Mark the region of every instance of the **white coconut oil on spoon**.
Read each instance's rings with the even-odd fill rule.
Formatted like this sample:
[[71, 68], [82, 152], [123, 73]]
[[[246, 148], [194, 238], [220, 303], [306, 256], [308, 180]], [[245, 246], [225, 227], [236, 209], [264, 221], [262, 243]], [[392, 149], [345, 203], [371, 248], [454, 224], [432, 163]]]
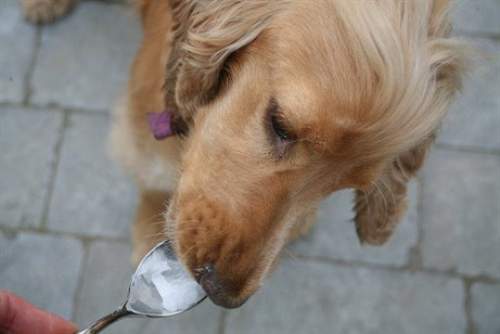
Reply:
[[169, 317], [189, 310], [200, 303], [207, 297], [202, 289], [177, 260], [169, 242], [165, 241], [159, 244], [144, 257], [132, 277], [127, 300], [122, 307], [110, 314], [103, 317], [84, 330], [78, 332], [75, 334], [93, 334], [98, 333], [112, 323], [126, 316]]

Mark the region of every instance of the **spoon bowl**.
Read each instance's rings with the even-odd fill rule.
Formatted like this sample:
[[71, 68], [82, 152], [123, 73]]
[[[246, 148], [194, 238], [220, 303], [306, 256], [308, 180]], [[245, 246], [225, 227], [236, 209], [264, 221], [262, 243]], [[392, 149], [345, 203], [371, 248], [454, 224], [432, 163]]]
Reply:
[[126, 316], [163, 317], [168, 317], [188, 311], [203, 301], [206, 297], [205, 292], [188, 273], [177, 259], [169, 242], [164, 241], [153, 248], [141, 261], [131, 279], [127, 300], [121, 308], [100, 319], [84, 330], [77, 332], [77, 334], [93, 334], [98, 333], [112, 323]]

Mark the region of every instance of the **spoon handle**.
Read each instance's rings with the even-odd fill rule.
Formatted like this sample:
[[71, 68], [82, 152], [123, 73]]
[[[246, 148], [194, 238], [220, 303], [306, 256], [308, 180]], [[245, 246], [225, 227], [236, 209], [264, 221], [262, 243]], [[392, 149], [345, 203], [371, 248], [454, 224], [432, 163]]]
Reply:
[[103, 317], [95, 322], [87, 328], [74, 334], [96, 334], [98, 333], [109, 325], [123, 317], [128, 316], [134, 314], [129, 311], [123, 306], [122, 308], [115, 311]]

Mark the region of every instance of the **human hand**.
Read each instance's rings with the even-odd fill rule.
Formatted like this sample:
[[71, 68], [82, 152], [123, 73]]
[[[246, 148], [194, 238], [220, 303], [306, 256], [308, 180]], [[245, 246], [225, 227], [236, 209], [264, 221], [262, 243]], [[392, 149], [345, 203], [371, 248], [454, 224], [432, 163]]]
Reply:
[[0, 334], [31, 334], [35, 333], [40, 334], [71, 334], [75, 333], [77, 329], [74, 324], [55, 315], [39, 309], [13, 294], [4, 290], [0, 290]]

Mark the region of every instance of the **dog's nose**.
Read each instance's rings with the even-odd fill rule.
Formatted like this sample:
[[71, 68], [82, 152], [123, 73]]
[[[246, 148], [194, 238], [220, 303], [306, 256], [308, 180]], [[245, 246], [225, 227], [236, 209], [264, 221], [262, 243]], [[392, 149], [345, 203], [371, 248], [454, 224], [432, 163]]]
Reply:
[[217, 273], [213, 265], [205, 265], [202, 269], [198, 271], [195, 277], [213, 303], [222, 307], [227, 308], [236, 308], [240, 306], [246, 302], [247, 298], [238, 298], [237, 296], [233, 296], [228, 289], [228, 285], [226, 287], [218, 277]]

